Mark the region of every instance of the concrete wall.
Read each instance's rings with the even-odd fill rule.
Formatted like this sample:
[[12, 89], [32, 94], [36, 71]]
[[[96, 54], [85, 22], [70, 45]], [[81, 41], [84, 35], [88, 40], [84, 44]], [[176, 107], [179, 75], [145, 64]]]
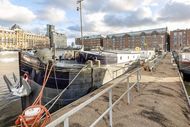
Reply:
[[53, 42], [54, 45], [55, 43], [55, 47], [58, 48], [66, 48], [67, 46], [67, 39], [65, 34], [54, 32], [52, 32]]
[[57, 48], [66, 48], [67, 46], [67, 38], [65, 34], [56, 32], [55, 30], [55, 26], [53, 25], [49, 25], [48, 23], [47, 27], [47, 31], [46, 35], [49, 37], [50, 41], [50, 46], [53, 47], [55, 46]]

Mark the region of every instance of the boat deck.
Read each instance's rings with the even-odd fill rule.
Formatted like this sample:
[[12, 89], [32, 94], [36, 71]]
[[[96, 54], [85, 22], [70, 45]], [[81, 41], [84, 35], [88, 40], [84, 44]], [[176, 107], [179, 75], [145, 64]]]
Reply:
[[[165, 58], [161, 61], [157, 68], [154, 72], [149, 72], [142, 70], [141, 80], [140, 87], [140, 92], [138, 92], [134, 89], [131, 93], [132, 99], [130, 104], [127, 103], [127, 95], [113, 108], [113, 127], [190, 127], [190, 115], [189, 104], [184, 91], [183, 86], [178, 71], [176, 67], [172, 65], [171, 60], [171, 55], [167, 54]], [[69, 118], [69, 125], [72, 127], [87, 127], [92, 123], [105, 111], [108, 106], [108, 94], [105, 94], [98, 99], [75, 114]], [[108, 87], [113, 84], [119, 81], [124, 76], [122, 76], [108, 83], [102, 87], [91, 93], [74, 102], [52, 114], [52, 121], [58, 118], [62, 115], [80, 104]], [[113, 89], [113, 102], [125, 91], [126, 87], [126, 82], [120, 84]], [[109, 125], [108, 114], [97, 124], [97, 127], [108, 127]], [[63, 127], [63, 124], [59, 125]]]

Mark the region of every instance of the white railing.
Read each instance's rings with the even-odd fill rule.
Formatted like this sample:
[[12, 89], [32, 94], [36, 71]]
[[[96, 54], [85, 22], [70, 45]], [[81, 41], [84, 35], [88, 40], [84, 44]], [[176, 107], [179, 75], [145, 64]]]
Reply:
[[[113, 126], [112, 121], [112, 110], [115, 105], [127, 94], [127, 101], [129, 105], [130, 103], [130, 93], [131, 89], [135, 86], [137, 86], [137, 91], [139, 91], [140, 87], [140, 82], [139, 82], [141, 78], [141, 68], [139, 68], [135, 70], [131, 73], [125, 75], [127, 76], [122, 77], [121, 80], [116, 83], [115, 83], [102, 91], [92, 97], [86, 101], [82, 103], [68, 112], [58, 118], [47, 125], [46, 127], [54, 127], [60, 124], [60, 123], [64, 122], [64, 127], [69, 127], [69, 117], [76, 113], [77, 112], [82, 109], [86, 106], [100, 97], [104, 94], [107, 93], [109, 93], [109, 106], [103, 114], [90, 125], [90, 127], [94, 127], [108, 112], [109, 114], [109, 126], [111, 127]], [[126, 80], [127, 78], [127, 89], [113, 104], [112, 101], [112, 89], [116, 86], [120, 84], [123, 80]], [[131, 85], [130, 85], [129, 81], [129, 77], [136, 73], [137, 78], [136, 81], [136, 82]]]
[[155, 70], [158, 65], [160, 64], [161, 60], [163, 60], [163, 58], [164, 58], [166, 54], [165, 53], [161, 55], [159, 59], [159, 57], [155, 58], [156, 59], [155, 62], [150, 68], [151, 71]]

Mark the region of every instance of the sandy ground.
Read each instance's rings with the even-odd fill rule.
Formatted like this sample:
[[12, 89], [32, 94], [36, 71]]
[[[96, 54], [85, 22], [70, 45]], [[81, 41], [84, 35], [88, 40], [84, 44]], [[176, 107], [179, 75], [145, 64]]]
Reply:
[[[184, 93], [182, 87], [176, 68], [171, 65], [170, 60], [170, 55], [168, 54], [162, 61], [154, 72], [147, 72], [142, 70], [142, 76], [140, 90], [138, 93], [134, 88], [131, 94], [132, 96], [131, 104], [127, 105], [127, 95], [113, 108], [113, 127], [190, 127], [190, 114], [186, 98]], [[87, 127], [92, 123], [105, 111], [108, 106], [108, 94], [105, 94], [97, 100], [92, 103], [69, 118], [71, 127]], [[67, 106], [54, 113], [52, 117], [52, 121], [58, 117], [74, 107], [78, 105], [102, 90], [115, 83], [120, 83], [113, 90], [113, 102], [127, 89], [126, 80], [126, 76], [121, 76], [121, 77], [105, 85], [99, 89], [89, 94]], [[97, 125], [97, 127], [108, 127], [109, 125], [108, 118], [107, 114]], [[132, 81], [135, 77], [133, 76], [130, 80], [132, 84]], [[64, 126], [62, 124], [58, 126]]]

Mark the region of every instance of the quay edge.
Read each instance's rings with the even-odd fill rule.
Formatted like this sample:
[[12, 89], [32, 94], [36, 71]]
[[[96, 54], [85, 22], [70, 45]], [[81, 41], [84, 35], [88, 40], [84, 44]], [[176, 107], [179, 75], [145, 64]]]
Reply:
[[[113, 126], [120, 127], [127, 127], [125, 126], [136, 127], [140, 126], [143, 127], [164, 127], [162, 126], [169, 127], [174, 127], [172, 126], [181, 127], [189, 127], [190, 123], [190, 113], [188, 101], [185, 94], [183, 87], [183, 83], [176, 67], [172, 65], [171, 60], [170, 62], [171, 57], [168, 53], [165, 58], [161, 61], [157, 68], [152, 72], [142, 71], [142, 77], [140, 85], [140, 90], [139, 94], [135, 89], [131, 93], [132, 97], [133, 95], [132, 101], [130, 105], [127, 104], [127, 96], [123, 96], [125, 97], [113, 108]], [[84, 108], [70, 118], [69, 121], [70, 126], [78, 126], [82, 127], [84, 126], [88, 126], [92, 123], [104, 112], [108, 105], [108, 95], [106, 94], [94, 102]], [[72, 109], [111, 85], [115, 82], [119, 81], [122, 76], [118, 78], [98, 89], [91, 93], [72, 103], [52, 114], [52, 121], [53, 121]], [[126, 82], [120, 83], [113, 91], [113, 102], [123, 93], [126, 88]], [[108, 118], [106, 117], [98, 123], [97, 126], [105, 127], [108, 126]], [[60, 126], [64, 126], [61, 123]]]

